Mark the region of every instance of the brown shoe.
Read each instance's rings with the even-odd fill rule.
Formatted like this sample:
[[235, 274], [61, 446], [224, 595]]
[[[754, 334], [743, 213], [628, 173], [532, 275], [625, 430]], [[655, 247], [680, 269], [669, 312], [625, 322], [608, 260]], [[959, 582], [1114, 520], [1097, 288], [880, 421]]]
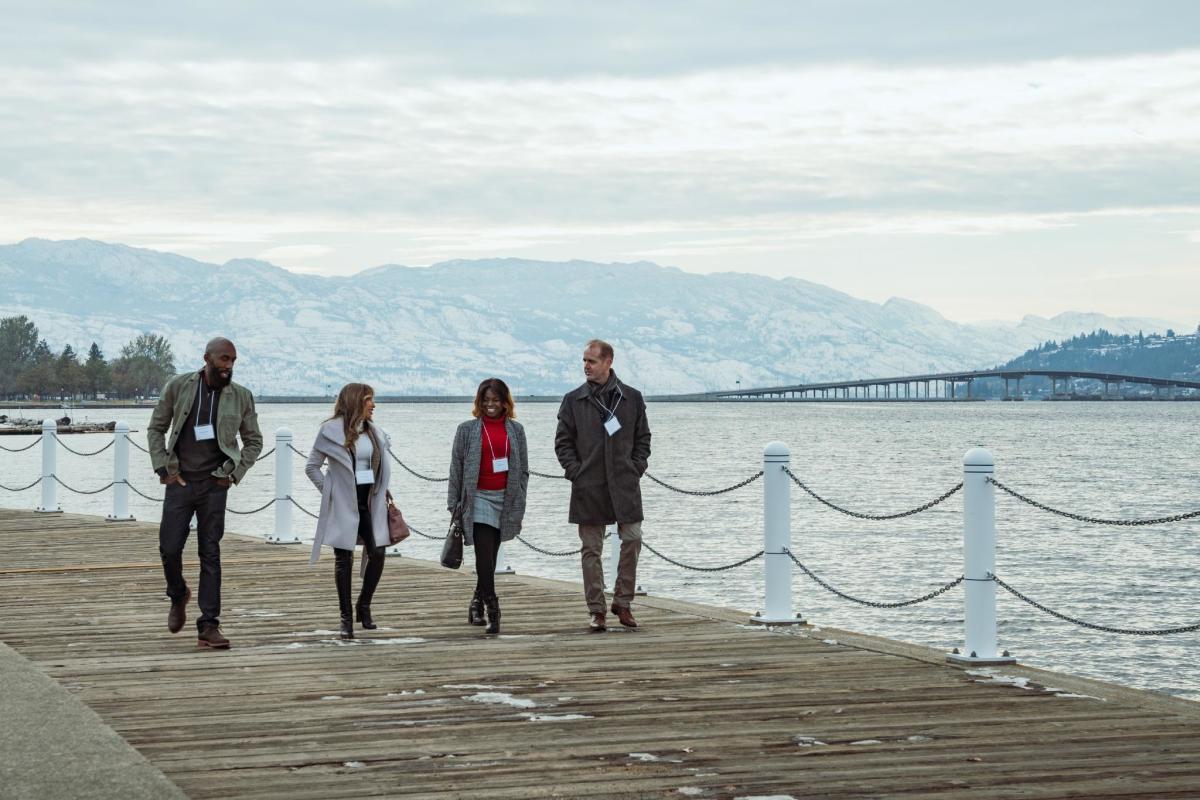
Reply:
[[225, 637], [221, 633], [218, 625], [209, 623], [205, 625], [199, 632], [197, 642], [198, 646], [216, 649], [228, 649], [230, 646], [230, 641]]
[[186, 621], [186, 607], [192, 595], [189, 588], [181, 601], [177, 602], [172, 600], [168, 616], [168, 631], [173, 634], [180, 632]]
[[629, 607], [625, 606], [619, 606], [614, 603], [610, 609], [617, 617], [622, 626], [629, 628], [637, 628], [638, 624], [634, 618]]
[[602, 632], [607, 630], [606, 623], [606, 616], [604, 612], [592, 612], [591, 615], [589, 625], [590, 629], [594, 632]]

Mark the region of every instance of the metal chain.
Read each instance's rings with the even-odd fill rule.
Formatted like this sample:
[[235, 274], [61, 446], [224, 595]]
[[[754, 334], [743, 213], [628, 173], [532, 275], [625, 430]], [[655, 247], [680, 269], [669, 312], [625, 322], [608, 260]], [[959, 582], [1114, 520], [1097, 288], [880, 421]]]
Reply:
[[17, 488], [18, 487], [10, 487], [0, 484], [0, 489], [12, 492], [19, 492], [27, 490], [37, 485], [43, 480], [41, 476], [34, 481], [26, 486]]
[[276, 448], [274, 447], [269, 450], [265, 452], [261, 453], [257, 456], [256, 461], [259, 460], [264, 459], [268, 457], [275, 452]]
[[529, 548], [537, 552], [548, 556], [557, 557], [568, 557], [582, 553], [582, 546], [577, 549], [569, 551], [553, 551], [544, 549], [532, 544], [519, 535], [515, 538]]
[[123, 482], [135, 493], [147, 500], [154, 502], [163, 502], [165, 498], [157, 498], [144, 493], [127, 481]]
[[1118, 520], [1090, 517], [1053, 508], [1023, 495], [989, 477], [988, 481], [1004, 492], [1018, 500], [1041, 510], [1078, 521], [1094, 524], [1116, 526], [1141, 526], [1177, 522], [1200, 517], [1200, 510], [1171, 516], [1147, 519], [1129, 520]]
[[529, 474], [540, 478], [555, 479], [566, 479], [566, 475], [559, 475], [544, 473], [534, 470], [529, 470]]
[[741, 482], [725, 488], [715, 490], [703, 491], [687, 490], [676, 487], [663, 481], [648, 472], [644, 475], [655, 483], [671, 491], [686, 495], [697, 496], [715, 496], [731, 492], [749, 485], [763, 476], [764, 472], [761, 470]]
[[146, 448], [143, 447], [132, 439], [126, 436], [128, 442], [137, 449], [144, 453], [149, 454], [150, 451]]
[[104, 452], [115, 443], [116, 438], [111, 439], [108, 443], [98, 450], [89, 453], [75, 450], [65, 444], [56, 433], [53, 437], [59, 445], [69, 452], [78, 456], [89, 457], [97, 455]]
[[1026, 596], [993, 574], [988, 572], [988, 577], [1012, 595], [1022, 601], [1045, 613], [1064, 621], [1086, 628], [1103, 632], [1119, 634], [1143, 636], [1157, 636], [1200, 631], [1200, 623], [1172, 628], [1150, 629], [1128, 629], [1105, 626], [1081, 620], [1053, 610]]
[[289, 442], [288, 448], [294, 453], [304, 458], [308, 458], [308, 454], [304, 453], [300, 451], [291, 444]]
[[429, 482], [448, 482], [450, 477], [438, 478], [430, 477], [417, 472], [402, 462], [389, 447], [388, 452], [395, 461], [404, 469], [416, 477]]
[[15, 453], [21, 452], [30, 449], [40, 443], [41, 439], [38, 437], [24, 447], [16, 448], [7, 448], [0, 444], [0, 449], [8, 452]]
[[445, 539], [447, 536], [437, 536], [425, 533], [409, 525], [409, 530], [414, 533], [427, 539], [440, 541]]
[[319, 519], [319, 515], [312, 512], [300, 505], [295, 499], [288, 495], [286, 499], [291, 502], [293, 506], [314, 519]]
[[241, 511], [230, 508], [226, 509], [231, 513], [239, 515], [251, 515], [262, 511], [274, 504], [276, 501], [275, 497], [273, 499], [256, 509], [247, 511]]
[[93, 490], [81, 490], [70, 486], [64, 482], [55, 475], [51, 475], [55, 482], [67, 490], [77, 494], [86, 495], [91, 495], [98, 494], [105, 491], [113, 486], [115, 482], [110, 482], [101, 488]]
[[866, 520], [881, 521], [898, 519], [922, 513], [945, 501], [963, 488], [963, 483], [959, 483], [940, 496], [918, 507], [898, 513], [877, 515], [852, 511], [839, 506], [819, 496], [795, 476], [785, 465], [782, 469], [796, 485], [816, 500], [830, 508], [848, 516]]
[[763, 556], [764, 551], [760, 550], [752, 555], [737, 562], [727, 565], [715, 567], [705, 567], [686, 564], [671, 558], [661, 553], [647, 543], [643, 542], [643, 547], [662, 559], [672, 564], [688, 570], [703, 572], [718, 572], [730, 570], [741, 566]]
[[932, 599], [948, 591], [964, 581], [965, 577], [961, 576], [922, 596], [910, 600], [895, 602], [880, 602], [864, 600], [842, 592], [820, 578], [795, 557], [790, 550], [784, 547], [784, 551], [789, 557], [805, 574], [822, 587], [839, 597], [862, 605], [877, 608], [900, 608], [919, 604]]

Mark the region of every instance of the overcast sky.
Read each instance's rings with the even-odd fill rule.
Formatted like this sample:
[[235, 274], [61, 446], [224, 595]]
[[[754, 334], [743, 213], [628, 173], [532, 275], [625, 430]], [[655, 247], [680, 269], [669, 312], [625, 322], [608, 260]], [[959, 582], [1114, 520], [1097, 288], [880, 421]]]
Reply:
[[423, 265], [447, 259], [506, 256], [559, 260], [650, 261], [698, 272], [741, 271], [809, 279], [876, 302], [900, 295], [964, 321], [1080, 310], [1200, 322], [1200, 2], [1174, 2], [867, 2], [863, 1], [595, 2], [70, 2], [0, 0], [0, 242], [87, 237], [172, 251], [209, 261], [255, 256], [300, 271], [342, 275], [386, 263]]

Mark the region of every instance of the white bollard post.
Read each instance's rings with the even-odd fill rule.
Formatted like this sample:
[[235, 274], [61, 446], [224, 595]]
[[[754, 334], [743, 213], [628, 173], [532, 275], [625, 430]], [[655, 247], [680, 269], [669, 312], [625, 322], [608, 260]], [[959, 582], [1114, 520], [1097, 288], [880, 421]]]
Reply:
[[41, 503], [35, 510], [39, 513], [61, 513], [62, 509], [58, 504], [56, 498], [56, 491], [57, 485], [55, 480], [56, 458], [56, 436], [57, 426], [54, 419], [44, 419], [42, 423], [42, 433], [41, 444], [42, 456]]
[[790, 480], [784, 470], [790, 463], [790, 451], [784, 443], [776, 441], [765, 446], [763, 459], [764, 515], [764, 608], [750, 621], [763, 624], [804, 624], [802, 616], [792, 612], [792, 561], [786, 550], [790, 548]]
[[995, 570], [995, 488], [988, 480], [994, 473], [994, 459], [991, 452], [983, 448], [974, 448], [966, 453], [963, 460], [964, 590], [965, 645], [963, 654], [956, 650], [947, 656], [948, 661], [967, 664], [1010, 664], [1016, 662], [1006, 651], [1001, 655], [997, 653], [995, 582], [988, 577]]
[[496, 561], [495, 574], [515, 574], [515, 570], [507, 563], [505, 555], [506, 549], [505, 543], [501, 542], [498, 548]]
[[292, 492], [292, 457], [291, 444], [293, 440], [293, 433], [288, 427], [281, 427], [276, 430], [275, 439], [275, 529], [273, 534], [268, 534], [266, 541], [273, 544], [298, 544], [300, 540], [293, 531], [293, 506], [289, 498]]
[[113, 500], [112, 513], [106, 517], [106, 521], [131, 521], [135, 519], [129, 512], [129, 444], [128, 440], [129, 426], [127, 422], [118, 421], [114, 427], [113, 488]]

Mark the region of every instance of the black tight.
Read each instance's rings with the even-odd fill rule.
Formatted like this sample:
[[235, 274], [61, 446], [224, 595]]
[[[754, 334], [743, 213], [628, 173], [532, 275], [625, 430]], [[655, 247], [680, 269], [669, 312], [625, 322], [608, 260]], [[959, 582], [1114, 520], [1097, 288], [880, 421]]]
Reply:
[[481, 523], [473, 523], [473, 537], [477, 578], [476, 591], [480, 598], [485, 599], [495, 595], [494, 577], [500, 540], [500, 531], [495, 527]]

